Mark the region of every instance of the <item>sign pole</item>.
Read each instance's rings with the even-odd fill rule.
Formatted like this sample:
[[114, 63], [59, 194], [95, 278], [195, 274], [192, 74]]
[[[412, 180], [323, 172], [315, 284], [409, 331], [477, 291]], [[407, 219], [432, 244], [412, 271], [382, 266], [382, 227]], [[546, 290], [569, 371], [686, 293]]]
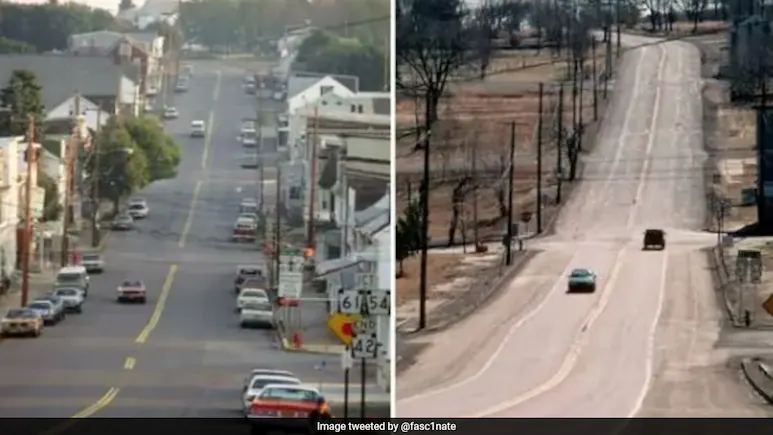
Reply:
[[360, 400], [361, 404], [360, 409], [360, 418], [364, 420], [366, 417], [366, 379], [367, 359], [363, 358], [361, 361], [361, 389]]
[[[344, 403], [343, 418], [348, 421], [349, 409], [349, 392], [350, 374], [350, 370], [347, 366], [344, 370]], [[344, 351], [349, 351], [348, 345]]]

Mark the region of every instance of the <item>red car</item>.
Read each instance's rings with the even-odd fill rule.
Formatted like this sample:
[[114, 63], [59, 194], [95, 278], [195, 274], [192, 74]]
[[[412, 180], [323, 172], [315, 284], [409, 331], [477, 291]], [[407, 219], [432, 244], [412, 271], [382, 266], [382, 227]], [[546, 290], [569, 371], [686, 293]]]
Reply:
[[143, 282], [138, 280], [125, 280], [117, 289], [117, 302], [138, 302], [142, 304], [146, 304], [146, 288]]
[[254, 242], [255, 240], [256, 225], [255, 225], [254, 221], [246, 218], [241, 218], [235, 223], [232, 236], [233, 241], [238, 242]]
[[253, 435], [261, 434], [270, 430], [292, 430], [305, 429], [308, 425], [307, 417], [311, 411], [318, 407], [319, 401], [324, 399], [317, 389], [302, 385], [270, 384], [265, 386], [259, 395], [253, 399], [252, 405], [247, 411], [246, 416], [251, 426]]

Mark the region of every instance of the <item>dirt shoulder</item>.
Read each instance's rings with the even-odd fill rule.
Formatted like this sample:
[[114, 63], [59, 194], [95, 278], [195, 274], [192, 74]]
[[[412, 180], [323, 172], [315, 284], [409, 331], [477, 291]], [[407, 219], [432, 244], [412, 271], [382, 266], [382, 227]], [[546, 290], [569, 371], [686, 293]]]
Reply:
[[[470, 313], [471, 299], [476, 301], [476, 307], [496, 292], [500, 282], [511, 269], [503, 266], [502, 236], [506, 229], [508, 166], [512, 122], [516, 122], [515, 134], [516, 154], [514, 202], [515, 220], [530, 219], [519, 223], [521, 234], [533, 235], [536, 231], [537, 191], [537, 127], [542, 113], [542, 171], [543, 230], [547, 231], [560, 206], [556, 204], [558, 151], [556, 144], [558, 116], [562, 116], [565, 130], [572, 132], [572, 83], [565, 83], [568, 76], [566, 62], [556, 60], [548, 50], [516, 50], [500, 53], [492, 64], [492, 74], [482, 79], [453, 82], [439, 109], [440, 121], [433, 132], [432, 157], [430, 164], [430, 234], [432, 245], [448, 245], [450, 223], [453, 217], [454, 191], [467, 190], [465, 194], [456, 196], [460, 210], [454, 242], [469, 246], [431, 250], [428, 257], [428, 329], [432, 330], [451, 323]], [[397, 211], [400, 216], [409, 200], [417, 197], [423, 166], [423, 150], [415, 150], [416, 137], [405, 137], [397, 143]], [[414, 330], [418, 313], [419, 254], [404, 262], [404, 275], [397, 279], [398, 328], [405, 332]], [[578, 103], [577, 113], [584, 121], [584, 149], [590, 151], [598, 122], [603, 118], [605, 105], [602, 82], [598, 82], [596, 88], [596, 108], [594, 112], [592, 63], [590, 59], [585, 64], [586, 79], [582, 84], [582, 111]], [[415, 125], [415, 113], [423, 111], [411, 98], [398, 98], [397, 109], [398, 130]], [[564, 113], [558, 114], [558, 89], [564, 85]], [[485, 252], [477, 252], [472, 244], [477, 230], [478, 239], [485, 243]], [[596, 73], [600, 74], [605, 63], [604, 56], [596, 56]], [[571, 191], [572, 183], [564, 182], [562, 188], [564, 201]], [[539, 108], [539, 82], [544, 86], [542, 112]], [[568, 161], [562, 149], [562, 167], [568, 169]]]

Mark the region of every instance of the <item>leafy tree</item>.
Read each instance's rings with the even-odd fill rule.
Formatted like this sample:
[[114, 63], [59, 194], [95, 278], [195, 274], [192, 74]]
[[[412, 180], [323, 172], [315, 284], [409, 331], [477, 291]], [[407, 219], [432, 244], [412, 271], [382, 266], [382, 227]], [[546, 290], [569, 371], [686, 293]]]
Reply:
[[123, 11], [131, 9], [133, 9], [135, 6], [132, 0], [120, 0], [119, 7], [119, 11]]
[[388, 78], [384, 76], [385, 68], [385, 55], [378, 48], [362, 44], [359, 40], [351, 38], [342, 38], [330, 33], [322, 31], [316, 31], [300, 45], [295, 69], [324, 73], [353, 75], [359, 77], [361, 89], [367, 91], [380, 91], [385, 89], [388, 84]]
[[159, 21], [148, 26], [147, 30], [152, 31], [156, 31], [160, 36], [164, 37], [164, 52], [167, 53], [180, 50], [185, 41], [185, 38], [182, 32], [177, 26], [173, 26], [164, 21]]
[[36, 49], [33, 45], [20, 41], [13, 40], [8, 38], [0, 37], [0, 54], [8, 54], [31, 53], [35, 53]]
[[142, 117], [128, 119], [123, 122], [124, 127], [138, 148], [142, 150], [147, 160], [147, 165], [149, 181], [172, 178], [176, 176], [180, 160], [180, 152], [179, 147], [170, 136], [166, 134], [156, 118], [152, 116], [140, 116]]
[[30, 114], [37, 119], [41, 119], [44, 111], [41, 94], [41, 87], [37, 82], [35, 74], [28, 70], [19, 69], [13, 71], [6, 86], [0, 90], [0, 105], [10, 110], [0, 120], [0, 133], [5, 136], [16, 135], [25, 135], [27, 126], [26, 120]]
[[[41, 169], [38, 169], [38, 186], [43, 188], [45, 191], [43, 215], [43, 221], [57, 221], [62, 210], [59, 200], [59, 191], [56, 181]], [[38, 162], [39, 168], [43, 165]]]
[[419, 201], [413, 200], [408, 205], [403, 216], [398, 219], [396, 230], [396, 259], [398, 263], [398, 267], [397, 278], [404, 276], [403, 261], [412, 256], [420, 250], [422, 241], [421, 226], [422, 215]]
[[115, 212], [118, 211], [119, 203], [122, 198], [147, 185], [150, 180], [147, 158], [143, 150], [132, 138], [127, 129], [113, 121], [104, 127], [97, 138], [99, 142], [99, 167], [95, 168], [97, 160], [94, 156], [90, 156], [86, 162], [86, 170], [91, 174], [97, 174], [97, 180], [100, 199], [113, 200]]
[[109, 11], [100, 9], [93, 9], [87, 6], [71, 2], [63, 4], [53, 4], [49, 3], [37, 5], [19, 4], [7, 2], [0, 2], [0, 16], [2, 16], [2, 25], [0, 25], [0, 37], [22, 42], [32, 45], [40, 52], [66, 49], [69, 37], [73, 34], [81, 33], [112, 28], [116, 22]]

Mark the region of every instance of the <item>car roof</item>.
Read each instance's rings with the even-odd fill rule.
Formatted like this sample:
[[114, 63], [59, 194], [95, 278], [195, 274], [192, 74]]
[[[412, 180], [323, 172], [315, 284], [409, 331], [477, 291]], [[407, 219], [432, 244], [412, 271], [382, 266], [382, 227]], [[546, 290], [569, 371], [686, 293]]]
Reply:
[[80, 265], [74, 265], [70, 266], [67, 266], [60, 269], [58, 273], [84, 273], [85, 271], [85, 267]]
[[292, 389], [302, 391], [308, 391], [316, 393], [316, 394], [321, 395], [320, 391], [315, 387], [303, 384], [292, 385], [282, 384], [269, 384], [264, 387], [264, 389], [268, 389], [272, 387], [287, 389]]
[[255, 376], [261, 374], [273, 374], [282, 376], [282, 375], [296, 378], [295, 374], [287, 370], [271, 369], [256, 368], [252, 369], [250, 375]]
[[191, 125], [204, 125], [204, 121], [202, 120], [195, 120], [191, 122]]
[[571, 272], [572, 274], [579, 273], [591, 273], [593, 272], [589, 269], [585, 268], [573, 268]]

